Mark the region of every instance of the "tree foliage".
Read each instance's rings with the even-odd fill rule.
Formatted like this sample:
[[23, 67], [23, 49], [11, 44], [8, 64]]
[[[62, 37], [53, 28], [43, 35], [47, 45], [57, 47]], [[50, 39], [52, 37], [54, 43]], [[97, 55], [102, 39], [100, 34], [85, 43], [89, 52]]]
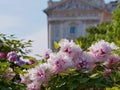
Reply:
[[120, 3], [117, 8], [113, 13], [113, 21], [111, 22], [104, 22], [101, 24], [96, 26], [92, 26], [88, 28], [87, 28], [86, 32], [89, 34], [85, 37], [80, 36], [77, 40], [76, 38], [76, 43], [80, 45], [80, 46], [86, 50], [92, 43], [96, 43], [95, 42], [100, 40], [103, 39], [109, 42], [113, 42], [117, 45], [120, 46]]
[[1, 32], [0, 37], [0, 52], [2, 52], [7, 53], [11, 51], [15, 51], [21, 55], [22, 56], [23, 56], [30, 52], [31, 51], [29, 47], [31, 47], [31, 42], [33, 41], [30, 40], [26, 41], [23, 39], [19, 40], [13, 35], [7, 36], [6, 34], [2, 34]]
[[25, 66], [22, 64], [25, 64], [25, 62], [21, 60], [21, 56], [23, 60], [23, 56], [24, 57], [30, 52], [31, 42], [33, 41], [29, 40], [27, 41], [15, 39], [17, 38], [13, 35], [7, 36], [6, 34], [2, 34], [1, 32], [0, 37], [0, 90], [26, 90], [24, 89], [25, 87], [24, 85], [20, 83], [20, 74], [23, 74], [24, 73], [23, 69], [28, 69], [25, 67], [28, 67], [27, 62]]

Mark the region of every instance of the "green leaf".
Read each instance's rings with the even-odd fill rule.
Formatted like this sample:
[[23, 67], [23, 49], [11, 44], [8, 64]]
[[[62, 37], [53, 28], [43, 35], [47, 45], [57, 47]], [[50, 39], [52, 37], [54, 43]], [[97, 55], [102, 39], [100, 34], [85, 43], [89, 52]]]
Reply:
[[106, 90], [120, 90], [118, 87], [114, 87], [112, 88], [106, 88]]
[[10, 66], [10, 63], [6, 62], [0, 62], [0, 66]]
[[88, 78], [80, 78], [80, 83], [84, 83], [87, 82]]
[[62, 72], [59, 74], [63, 76], [68, 76], [70, 74]]
[[70, 86], [70, 90], [75, 90], [79, 87], [79, 83], [77, 82], [72, 82], [72, 84]]
[[35, 60], [37, 59], [31, 56], [23, 56], [24, 59]]
[[14, 71], [19, 74], [24, 74], [24, 73], [20, 68], [14, 67]]
[[22, 65], [21, 67], [25, 69], [35, 68], [34, 67], [36, 66], [33, 64], [31, 65]]
[[90, 78], [95, 78], [99, 75], [97, 73], [92, 75], [91, 74]]
[[60, 47], [59, 44], [55, 41], [54, 42], [54, 46], [57, 51]]
[[83, 45], [81, 41], [76, 39], [75, 42], [75, 43], [81, 47], [83, 46], [81, 45]]

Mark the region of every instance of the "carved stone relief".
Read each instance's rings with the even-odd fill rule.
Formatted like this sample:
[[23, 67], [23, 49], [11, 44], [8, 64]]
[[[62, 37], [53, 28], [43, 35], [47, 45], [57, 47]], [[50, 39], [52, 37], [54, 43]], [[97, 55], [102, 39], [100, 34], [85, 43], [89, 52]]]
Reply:
[[93, 7], [88, 5], [81, 0], [82, 1], [78, 0], [69, 0], [69, 1], [65, 3], [60, 5], [61, 6], [58, 6], [52, 10], [55, 11], [68, 10], [77, 10], [75, 9], [82, 10], [93, 10], [94, 8]]
[[84, 1], [88, 2], [93, 5], [100, 8], [104, 8], [105, 7], [105, 3], [104, 0], [86, 0]]

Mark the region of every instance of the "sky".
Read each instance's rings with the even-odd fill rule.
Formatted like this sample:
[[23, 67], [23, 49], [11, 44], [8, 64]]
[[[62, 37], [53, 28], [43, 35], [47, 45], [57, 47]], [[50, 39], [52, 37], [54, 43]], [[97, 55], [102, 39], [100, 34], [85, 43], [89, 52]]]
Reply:
[[[34, 42], [31, 44], [33, 45], [32, 50], [32, 55], [37, 54], [43, 55], [44, 51], [47, 50], [48, 45], [47, 42], [47, 17], [43, 10], [47, 8], [47, 1], [49, 0], [0, 0], [0, 33], [3, 33], [8, 35], [15, 34], [18, 40], [19, 39], [33, 40]], [[113, 0], [105, 0], [106, 4], [107, 3], [110, 1], [115, 1]]]

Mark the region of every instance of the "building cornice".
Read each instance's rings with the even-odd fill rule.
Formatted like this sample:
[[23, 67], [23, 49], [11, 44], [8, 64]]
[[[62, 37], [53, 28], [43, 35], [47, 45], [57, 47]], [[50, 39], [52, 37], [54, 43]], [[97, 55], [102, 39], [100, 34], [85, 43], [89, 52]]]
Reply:
[[[69, 0], [64, 0], [60, 1], [56, 4], [54, 4], [50, 6], [46, 9], [44, 11], [46, 14], [50, 12], [55, 8], [60, 6], [61, 5], [65, 4], [66, 3], [71, 1]], [[79, 1], [89, 6], [94, 8], [95, 9], [100, 10], [104, 9], [99, 7], [98, 7], [84, 0], [81, 0]]]

